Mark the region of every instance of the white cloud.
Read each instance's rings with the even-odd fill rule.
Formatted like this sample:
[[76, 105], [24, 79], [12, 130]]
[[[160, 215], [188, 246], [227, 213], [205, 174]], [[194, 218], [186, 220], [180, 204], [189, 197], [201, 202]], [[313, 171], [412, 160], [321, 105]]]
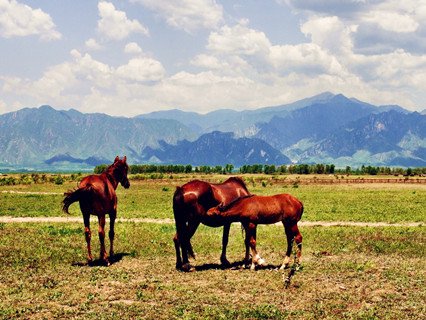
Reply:
[[132, 59], [125, 65], [118, 67], [116, 71], [116, 74], [123, 79], [134, 81], [142, 82], [155, 81], [161, 80], [165, 75], [165, 71], [162, 65], [159, 61], [149, 58], [142, 57]]
[[270, 61], [277, 71], [286, 72], [297, 72], [313, 74], [327, 74], [342, 75], [346, 73], [346, 72], [342, 66], [335, 57], [317, 45], [312, 43], [306, 43], [308, 44], [272, 46], [270, 52]]
[[127, 43], [124, 49], [124, 52], [130, 54], [138, 54], [142, 53], [142, 50], [138, 44], [134, 42], [129, 42], [131, 43]]
[[26, 5], [19, 3], [14, 0], [0, 0], [0, 36], [7, 38], [16, 37], [23, 37], [33, 35], [38, 35], [43, 40], [56, 40], [61, 38], [61, 34], [55, 30], [55, 25], [49, 15], [40, 9], [34, 9]]
[[98, 7], [100, 18], [98, 22], [98, 31], [106, 37], [112, 40], [121, 40], [126, 38], [132, 33], [140, 33], [145, 35], [149, 35], [148, 29], [143, 26], [139, 21], [135, 20], [129, 20], [125, 12], [117, 10], [112, 3], [100, 1]]
[[103, 47], [93, 38], [89, 38], [85, 43], [86, 47], [90, 50], [94, 51], [101, 50]]
[[369, 13], [364, 16], [364, 21], [377, 24], [383, 29], [388, 31], [400, 33], [405, 33], [414, 32], [419, 28], [419, 23], [413, 19], [413, 18], [406, 14], [401, 14], [394, 12], [388, 12], [374, 11]]
[[225, 25], [219, 31], [210, 33], [207, 48], [218, 53], [245, 55], [263, 55], [267, 53], [271, 44], [265, 33], [252, 29], [247, 26], [248, 21], [241, 21], [240, 23], [232, 27]]
[[311, 18], [301, 26], [301, 31], [306, 35], [311, 37], [312, 43], [316, 44], [322, 48], [328, 50], [333, 53], [336, 54], [344, 52], [351, 52], [353, 47], [351, 34], [357, 30], [357, 25], [348, 25], [336, 16], [328, 17], [317, 17], [315, 16]]
[[142, 4], [157, 13], [164, 18], [169, 25], [179, 29], [183, 29], [187, 32], [192, 32], [198, 29], [203, 28], [211, 29], [216, 27], [223, 21], [223, 10], [221, 5], [217, 4], [215, 0], [177, 0], [173, 1], [165, 0], [133, 0], [133, 2], [137, 2]]
[[191, 64], [200, 67], [210, 69], [219, 69], [223, 67], [223, 63], [216, 57], [211, 55], [201, 54], [195, 57], [195, 58], [191, 60]]

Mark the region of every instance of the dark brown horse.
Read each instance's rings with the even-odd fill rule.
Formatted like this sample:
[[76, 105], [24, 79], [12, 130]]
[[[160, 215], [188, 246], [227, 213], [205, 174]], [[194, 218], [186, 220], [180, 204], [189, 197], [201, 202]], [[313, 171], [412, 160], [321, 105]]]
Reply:
[[188, 255], [195, 257], [190, 241], [200, 223], [203, 223], [213, 227], [224, 226], [222, 242], [222, 252], [220, 260], [223, 265], [229, 265], [226, 255], [226, 249], [228, 241], [230, 227], [230, 223], [218, 224], [210, 224], [205, 221], [207, 210], [220, 204], [225, 205], [240, 197], [249, 195], [250, 194], [243, 180], [238, 177], [232, 177], [220, 184], [213, 184], [205, 181], [195, 180], [189, 182], [180, 187], [177, 187], [173, 197], [173, 207], [176, 229], [176, 234], [173, 239], [175, 244], [176, 254], [176, 268], [186, 271], [190, 271], [191, 267], [188, 259]]
[[242, 197], [227, 205], [219, 205], [208, 210], [207, 215], [212, 223], [222, 224], [236, 222], [241, 222], [245, 230], [246, 234], [245, 242], [246, 246], [246, 255], [245, 259], [248, 263], [249, 256], [249, 252], [248, 248], [250, 247], [252, 252], [252, 260], [251, 269], [254, 269], [256, 264], [262, 266], [265, 262], [258, 254], [256, 248], [256, 230], [258, 224], [272, 224], [280, 221], [283, 223], [287, 240], [287, 251], [281, 269], [288, 267], [294, 239], [297, 245], [297, 263], [300, 262], [302, 246], [302, 236], [298, 228], [297, 223], [301, 218], [303, 211], [303, 204], [296, 198], [288, 194], [279, 194], [271, 196], [258, 196], [254, 195], [250, 196]]
[[93, 260], [90, 243], [91, 239], [90, 220], [90, 215], [95, 215], [98, 217], [100, 246], [100, 259], [104, 264], [109, 265], [108, 257], [106, 253], [104, 240], [105, 238], [105, 217], [107, 213], [110, 218], [110, 228], [109, 232], [110, 246], [110, 257], [113, 256], [114, 227], [117, 211], [117, 197], [115, 191], [119, 183], [126, 189], [130, 187], [130, 184], [127, 175], [129, 167], [126, 162], [126, 155], [122, 160], [117, 156], [112, 164], [102, 173], [98, 175], [91, 175], [82, 179], [77, 189], [64, 193], [65, 197], [63, 201], [63, 210], [66, 214], [70, 205], [75, 202], [79, 201], [81, 211], [83, 215], [85, 230], [85, 236], [87, 244], [88, 258], [89, 264]]

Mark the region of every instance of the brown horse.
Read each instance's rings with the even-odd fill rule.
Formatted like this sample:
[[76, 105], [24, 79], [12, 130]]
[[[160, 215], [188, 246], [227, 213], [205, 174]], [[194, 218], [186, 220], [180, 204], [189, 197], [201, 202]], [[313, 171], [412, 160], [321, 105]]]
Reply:
[[241, 222], [245, 230], [246, 234], [245, 242], [246, 246], [246, 254], [245, 261], [248, 262], [249, 258], [249, 247], [251, 248], [252, 254], [252, 260], [251, 269], [254, 269], [256, 264], [262, 266], [265, 262], [258, 254], [256, 248], [256, 230], [258, 224], [272, 224], [280, 221], [283, 223], [287, 240], [287, 251], [281, 269], [288, 267], [294, 239], [297, 245], [297, 263], [300, 262], [302, 246], [302, 236], [298, 228], [297, 224], [303, 213], [303, 204], [296, 198], [288, 194], [278, 194], [271, 196], [259, 196], [253, 195], [240, 198], [225, 206], [219, 205], [208, 210], [207, 215], [212, 223], [225, 224], [223, 223]]
[[107, 213], [110, 218], [110, 229], [109, 233], [110, 245], [110, 257], [113, 256], [114, 227], [117, 211], [117, 197], [115, 191], [119, 183], [126, 189], [130, 187], [130, 184], [127, 175], [129, 167], [126, 162], [126, 155], [122, 160], [117, 156], [112, 164], [102, 173], [98, 175], [91, 175], [82, 179], [77, 189], [64, 193], [65, 197], [63, 201], [63, 210], [66, 214], [70, 205], [75, 202], [79, 201], [81, 211], [83, 215], [88, 254], [88, 261], [90, 264], [93, 260], [90, 243], [91, 239], [90, 220], [90, 215], [95, 215], [98, 217], [100, 246], [100, 260], [106, 265], [110, 264], [106, 253], [104, 240], [105, 238], [105, 217]]
[[[222, 242], [222, 252], [220, 260], [223, 265], [229, 265], [226, 255], [226, 249], [228, 241], [230, 227], [230, 223], [218, 224], [210, 224], [204, 220], [207, 210], [220, 204], [225, 205], [240, 197], [249, 195], [250, 194], [243, 180], [238, 177], [232, 177], [220, 184], [213, 184], [205, 181], [195, 180], [189, 182], [180, 187], [177, 187], [173, 197], [173, 207], [176, 229], [176, 233], [173, 239], [175, 244], [176, 254], [176, 268], [186, 271], [192, 270], [188, 258], [188, 254], [195, 258], [190, 241], [200, 223], [203, 223], [213, 227], [224, 226]], [[182, 258], [180, 253], [182, 250]]]

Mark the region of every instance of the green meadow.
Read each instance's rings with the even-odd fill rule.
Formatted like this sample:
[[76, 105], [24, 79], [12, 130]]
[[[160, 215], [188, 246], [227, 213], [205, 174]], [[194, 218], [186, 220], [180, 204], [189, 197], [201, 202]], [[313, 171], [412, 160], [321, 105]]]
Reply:
[[[149, 223], [118, 221], [116, 228], [115, 254], [111, 267], [88, 266], [85, 260], [86, 252], [82, 222], [59, 223], [49, 222], [14, 223], [0, 222], [0, 319], [287, 319], [418, 319], [426, 317], [426, 295], [425, 284], [426, 268], [425, 251], [426, 229], [422, 223], [426, 222], [426, 184], [375, 183], [330, 185], [305, 181], [296, 183], [267, 176], [243, 176], [251, 192], [258, 194], [290, 193], [301, 199], [305, 206], [304, 221], [325, 221], [389, 222], [389, 226], [381, 227], [317, 226], [300, 228], [304, 238], [302, 268], [295, 273], [288, 289], [284, 288], [284, 279], [290, 270], [279, 271], [286, 245], [282, 225], [258, 226], [258, 249], [267, 262], [267, 266], [254, 271], [244, 269], [241, 262], [244, 255], [243, 234], [238, 224], [232, 225], [227, 257], [234, 266], [224, 270], [219, 264], [222, 229], [200, 226], [192, 240], [198, 258], [192, 262], [196, 270], [188, 274], [175, 270], [175, 254], [172, 238], [175, 232], [174, 225], [160, 220], [172, 217], [172, 195], [176, 187], [195, 177], [183, 175], [161, 179], [132, 179], [130, 189], [118, 188], [118, 216], [124, 218], [157, 218], [159, 223]], [[0, 217], [66, 217], [61, 211], [62, 192], [76, 187], [76, 181], [66, 181], [61, 184], [50, 183], [24, 184], [0, 187]], [[95, 231], [92, 237], [92, 248], [95, 255], [99, 252], [99, 242]], [[418, 227], [400, 227], [391, 223], [421, 222]], [[71, 217], [81, 217], [77, 203], [70, 207]], [[206, 176], [201, 178], [217, 182], [225, 180], [225, 176]]]

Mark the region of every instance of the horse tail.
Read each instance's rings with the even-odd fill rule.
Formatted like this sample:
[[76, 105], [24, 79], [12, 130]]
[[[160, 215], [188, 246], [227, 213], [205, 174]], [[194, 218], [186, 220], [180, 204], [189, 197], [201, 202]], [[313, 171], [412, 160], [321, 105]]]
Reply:
[[79, 188], [75, 190], [70, 190], [64, 193], [65, 198], [62, 202], [63, 206], [62, 211], [68, 214], [70, 214], [68, 210], [70, 205], [75, 202], [79, 201], [84, 198], [87, 194], [92, 192], [93, 188], [92, 185], [86, 185], [86, 186]]
[[184, 203], [184, 192], [182, 187], [177, 186], [175, 192], [173, 196], [173, 210], [174, 212], [175, 218], [176, 220], [176, 216], [182, 207]]
[[304, 211], [304, 207], [303, 203], [299, 201], [301, 206], [299, 219], [298, 220], [300, 221], [302, 217]]

